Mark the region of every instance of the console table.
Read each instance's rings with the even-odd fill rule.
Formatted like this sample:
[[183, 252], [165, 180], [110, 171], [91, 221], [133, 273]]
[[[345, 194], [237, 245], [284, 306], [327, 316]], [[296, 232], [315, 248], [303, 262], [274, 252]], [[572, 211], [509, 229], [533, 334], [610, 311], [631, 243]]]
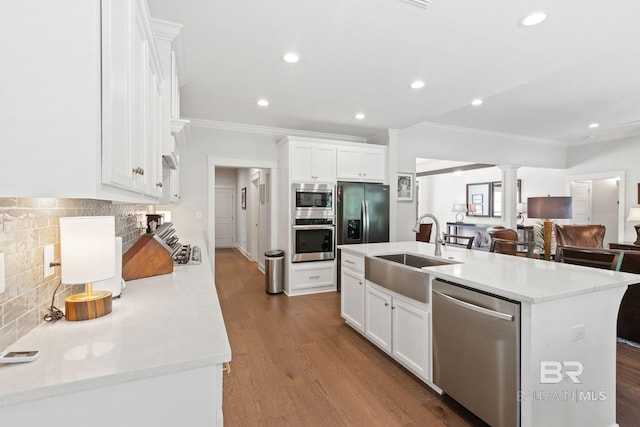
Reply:
[[[476, 248], [488, 248], [490, 244], [490, 239], [486, 230], [498, 226], [495, 224], [476, 224], [460, 222], [447, 222], [446, 225], [447, 229], [447, 233], [455, 235], [472, 235], [478, 232], [482, 235], [482, 239], [479, 243], [474, 240], [473, 247]], [[533, 241], [534, 237], [533, 226], [525, 226], [520, 223], [517, 227], [519, 238], [523, 241]]]

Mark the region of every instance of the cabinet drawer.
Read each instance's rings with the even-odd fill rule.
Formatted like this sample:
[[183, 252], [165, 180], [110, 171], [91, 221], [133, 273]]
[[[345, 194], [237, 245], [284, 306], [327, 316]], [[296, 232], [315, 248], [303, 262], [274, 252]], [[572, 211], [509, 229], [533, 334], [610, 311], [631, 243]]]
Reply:
[[334, 284], [334, 269], [332, 265], [331, 267], [319, 268], [313, 268], [297, 269], [292, 271], [292, 288], [297, 289], [309, 288], [326, 286]]
[[347, 268], [355, 271], [360, 273], [364, 273], [364, 257], [360, 256], [353, 255], [342, 251], [341, 259], [342, 265], [341, 263], [342, 268]]

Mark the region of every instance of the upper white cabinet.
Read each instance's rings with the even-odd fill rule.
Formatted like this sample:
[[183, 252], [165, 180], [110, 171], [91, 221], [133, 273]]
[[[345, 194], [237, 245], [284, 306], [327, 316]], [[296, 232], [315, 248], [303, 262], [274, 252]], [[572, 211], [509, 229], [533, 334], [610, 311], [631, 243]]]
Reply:
[[292, 146], [291, 159], [291, 180], [294, 182], [336, 182], [336, 146], [317, 144], [296, 143]]
[[385, 182], [386, 176], [386, 148], [373, 146], [369, 147], [355, 146], [339, 146], [337, 150], [337, 179], [351, 181], [366, 181]]
[[0, 156], [0, 197], [45, 197], [96, 198], [127, 202], [157, 202], [162, 191], [162, 171], [159, 130], [163, 80], [146, 2], [141, 0], [65, 0], [65, 7], [48, 0], [23, 0], [9, 3], [3, 7], [0, 29], [0, 38], [14, 41], [3, 45], [3, 61], [12, 66], [3, 68], [3, 93], [4, 102], [0, 103], [0, 120], [11, 155]]
[[102, 65], [104, 72], [102, 79], [102, 179], [105, 183], [158, 198], [162, 195], [162, 181], [161, 132], [163, 120], [162, 113], [162, 73], [145, 1], [104, 0], [102, 4]]

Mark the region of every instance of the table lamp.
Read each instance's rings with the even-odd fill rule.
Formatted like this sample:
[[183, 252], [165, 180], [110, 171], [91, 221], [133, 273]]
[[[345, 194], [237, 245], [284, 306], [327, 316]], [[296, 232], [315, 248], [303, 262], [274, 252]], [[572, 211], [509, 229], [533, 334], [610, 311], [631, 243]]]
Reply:
[[113, 216], [97, 216], [95, 217], [68, 217], [60, 218], [61, 270], [61, 281], [66, 284], [85, 284], [85, 292], [71, 295], [65, 299], [65, 318], [70, 321], [88, 320], [104, 316], [112, 311], [112, 292], [93, 290], [92, 282], [112, 278], [116, 273], [116, 266], [114, 240], [115, 236], [115, 222]]
[[525, 203], [517, 203], [517, 208], [516, 206], [518, 223], [523, 225], [525, 218], [523, 214], [527, 213], [527, 204]]
[[[640, 207], [633, 207], [635, 208], [630, 208], [630, 212], [627, 221], [634, 222], [640, 222]], [[636, 245], [640, 245], [640, 224], [638, 224], [634, 226], [637, 236], [636, 241], [632, 244]]]
[[550, 260], [551, 251], [552, 229], [552, 219], [568, 219], [572, 218], [572, 198], [564, 196], [549, 196], [545, 197], [529, 197], [527, 205], [528, 218], [539, 218], [544, 219], [544, 254], [545, 260]]
[[462, 222], [464, 218], [464, 213], [468, 212], [467, 211], [467, 207], [466, 204], [453, 204], [452, 211], [452, 212], [456, 212], [456, 222]]

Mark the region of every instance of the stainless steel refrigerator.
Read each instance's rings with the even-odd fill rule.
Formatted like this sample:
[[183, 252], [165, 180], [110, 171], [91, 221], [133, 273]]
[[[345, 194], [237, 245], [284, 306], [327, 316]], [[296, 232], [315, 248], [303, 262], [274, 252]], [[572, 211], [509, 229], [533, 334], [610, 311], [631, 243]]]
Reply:
[[337, 189], [337, 244], [351, 244], [389, 242], [389, 186], [380, 184], [347, 182], [338, 182]]
[[[336, 240], [338, 245], [385, 242], [389, 242], [389, 186], [380, 184], [348, 182], [338, 182], [336, 201], [336, 229], [337, 233]], [[338, 251], [338, 266], [337, 284], [340, 291], [340, 274], [341, 260], [340, 251]]]

